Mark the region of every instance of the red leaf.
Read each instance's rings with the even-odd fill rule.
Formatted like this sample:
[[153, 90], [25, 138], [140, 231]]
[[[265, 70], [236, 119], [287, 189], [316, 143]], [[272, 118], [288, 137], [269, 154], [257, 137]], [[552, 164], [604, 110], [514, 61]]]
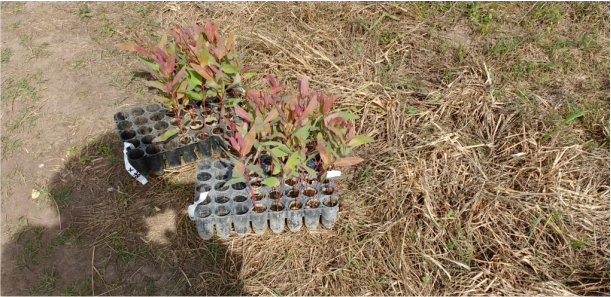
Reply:
[[166, 67], [164, 62], [159, 55], [156, 55], [154, 58], [155, 62], [156, 62], [160, 69], [160, 72], [165, 76], [166, 71]]
[[220, 37], [219, 34], [218, 30], [219, 26], [218, 24], [213, 24], [212, 27], [212, 32], [214, 35], [214, 40], [219, 40]]
[[256, 98], [260, 98], [260, 91], [248, 89], [246, 92], [246, 95], [252, 99]]
[[216, 67], [212, 65], [209, 65], [205, 67], [209, 67], [214, 73], [219, 74], [220, 72]]
[[136, 45], [135, 49], [140, 55], [153, 59], [155, 58], [155, 55], [152, 53], [148, 51], [143, 47]]
[[345, 157], [347, 158], [342, 158], [335, 161], [334, 164], [334, 165], [339, 166], [350, 166], [355, 165], [365, 160], [361, 159], [363, 158], [353, 157]]
[[355, 129], [352, 125], [352, 122], [348, 122], [348, 132], [346, 138], [347, 141], [349, 141], [353, 138], [355, 133]]
[[229, 139], [233, 148], [237, 151], [240, 151], [240, 148], [236, 140], [232, 137], [229, 138]]
[[234, 103], [234, 108], [238, 116], [249, 122], [253, 122], [253, 119], [248, 112], [247, 112], [243, 109], [236, 103], [235, 105]]
[[168, 57], [164, 50], [158, 47], [155, 47], [155, 53], [159, 55], [165, 60], [169, 59], [168, 58]]
[[324, 114], [328, 113], [332, 105], [336, 98], [336, 95], [331, 95], [330, 97], [325, 100], [323, 107], [323, 112]]
[[205, 24], [203, 28], [208, 41], [212, 42], [214, 37], [214, 36], [211, 31], [212, 31], [212, 24], [207, 20], [205, 20]]
[[180, 81], [184, 75], [184, 74], [186, 70], [186, 66], [183, 66], [181, 70], [177, 73], [173, 80], [173, 83], [174, 85]]
[[190, 31], [185, 25], [183, 28], [183, 31], [191, 38], [189, 39], [193, 39], [193, 36]]
[[195, 36], [199, 36], [200, 35], [200, 31], [198, 26], [194, 21], [193, 25], [194, 33]]
[[276, 86], [275, 86], [270, 89], [270, 93], [273, 94], [279, 93], [280, 92], [285, 89], [286, 85], [278, 85]]
[[308, 77], [306, 76], [304, 76], [301, 81], [300, 84], [300, 92], [302, 96], [307, 96], [308, 94], [309, 85], [308, 82]]

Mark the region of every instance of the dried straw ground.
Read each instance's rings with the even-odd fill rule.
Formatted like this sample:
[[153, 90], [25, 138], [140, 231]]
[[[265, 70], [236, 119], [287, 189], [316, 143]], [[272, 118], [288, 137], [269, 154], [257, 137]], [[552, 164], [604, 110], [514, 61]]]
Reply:
[[[214, 263], [222, 273], [198, 273], [203, 262], [193, 256], [210, 250], [210, 244], [200, 240], [185, 213], [180, 211], [168, 243], [153, 251], [156, 261], [180, 264], [189, 279], [190, 293], [231, 294], [236, 287], [242, 295], [556, 295], [609, 294], [609, 3], [556, 3], [484, 3], [233, 3], [159, 3], [152, 17], [163, 28], [206, 18], [220, 23], [222, 31], [235, 31], [245, 64], [264, 63], [265, 69], [288, 83], [303, 75], [310, 76], [313, 88], [340, 95], [338, 107], [359, 113], [358, 131], [377, 140], [355, 152], [368, 161], [346, 171], [353, 175], [341, 184], [340, 217], [334, 229], [292, 234], [256, 236], [219, 241], [225, 248]], [[93, 215], [83, 217], [84, 231], [95, 231], [103, 241], [110, 231], [124, 230], [123, 235], [130, 234], [147, 204], [185, 210], [192, 188], [167, 190], [166, 181], [192, 180], [193, 166], [187, 166], [156, 180], [143, 190], [127, 191], [134, 202], [124, 207], [102, 201]], [[133, 55], [124, 54], [126, 72], [137, 67]], [[116, 35], [117, 42], [133, 38], [133, 30]]]

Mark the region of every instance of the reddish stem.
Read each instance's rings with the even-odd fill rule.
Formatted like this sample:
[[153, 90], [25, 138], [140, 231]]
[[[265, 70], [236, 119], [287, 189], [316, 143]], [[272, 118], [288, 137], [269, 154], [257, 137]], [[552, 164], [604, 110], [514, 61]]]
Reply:
[[299, 202], [302, 189], [302, 183], [301, 178], [302, 180], [303, 173], [301, 173], [300, 176], [299, 180], [300, 188], [299, 186], [299, 191], [297, 199], [297, 205], [299, 205]]
[[[252, 186], [250, 182], [250, 178], [248, 173], [246, 171], [245, 174], [249, 188], [251, 193], [251, 197], [253, 202], [253, 209], [256, 209], [256, 201], [254, 193]], [[243, 159], [243, 157], [241, 161], [243, 165], [245, 165]]]

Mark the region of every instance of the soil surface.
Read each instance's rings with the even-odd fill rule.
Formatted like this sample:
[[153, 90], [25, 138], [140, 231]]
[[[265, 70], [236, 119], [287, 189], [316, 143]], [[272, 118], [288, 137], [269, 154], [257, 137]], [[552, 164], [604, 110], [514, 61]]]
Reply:
[[[126, 64], [117, 53], [109, 36], [121, 34], [103, 26], [104, 16], [110, 13], [101, 3], [90, 4], [86, 13], [81, 3], [3, 2], [1, 23], [3, 58], [1, 71], [2, 77], [2, 283], [2, 295], [45, 294], [99, 294], [115, 289], [111, 294], [162, 293], [157, 289], [145, 288], [150, 281], [169, 280], [177, 275], [175, 270], [163, 269], [141, 257], [122, 263], [109, 260], [109, 252], [96, 247], [95, 237], [90, 233], [78, 234], [74, 219], [85, 214], [100, 199], [107, 199], [120, 188], [97, 183], [94, 190], [82, 182], [91, 174], [98, 179], [112, 179], [115, 173], [122, 179], [130, 178], [115, 169], [122, 167], [122, 154], [112, 119], [114, 113], [127, 108], [149, 103], [135, 76], [119, 66]], [[143, 241], [167, 244], [166, 232], [175, 232], [176, 210], [164, 209], [144, 220], [142, 224], [152, 226]], [[5, 62], [4, 49], [10, 49], [10, 57]], [[88, 13], [95, 14], [96, 18], [83, 16]], [[130, 284], [142, 282], [141, 288]], [[112, 169], [105, 163], [112, 160]], [[113, 281], [123, 285], [113, 286]]]

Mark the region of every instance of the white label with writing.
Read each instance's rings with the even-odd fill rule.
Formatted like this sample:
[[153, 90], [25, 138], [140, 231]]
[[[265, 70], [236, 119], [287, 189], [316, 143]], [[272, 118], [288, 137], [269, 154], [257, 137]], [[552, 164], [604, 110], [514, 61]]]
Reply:
[[194, 204], [188, 206], [188, 212], [189, 216], [192, 221], [195, 221], [195, 210], [197, 206], [205, 200], [208, 194], [208, 192], [202, 192], [204, 193], [200, 193], [199, 198]]
[[329, 179], [330, 179], [341, 176], [341, 171], [337, 170], [330, 170], [332, 171], [327, 171], [327, 175], [326, 178]]
[[132, 149], [136, 148], [132, 144], [128, 142], [124, 142], [124, 159], [125, 167], [128, 173], [139, 181], [140, 183], [144, 185], [148, 182], [146, 178], [140, 173], [129, 163], [127, 153], [128, 148]]

